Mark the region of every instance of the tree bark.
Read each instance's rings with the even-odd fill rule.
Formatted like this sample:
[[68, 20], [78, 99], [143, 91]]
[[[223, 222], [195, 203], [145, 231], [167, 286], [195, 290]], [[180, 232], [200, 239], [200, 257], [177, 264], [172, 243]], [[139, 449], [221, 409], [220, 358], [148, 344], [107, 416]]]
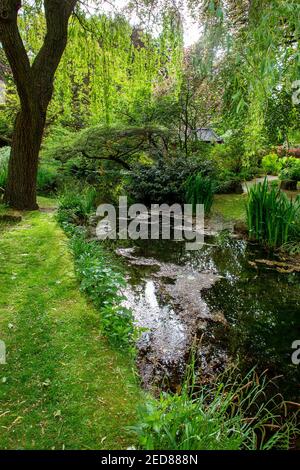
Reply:
[[45, 114], [41, 113], [37, 110], [36, 115], [32, 115], [32, 111], [24, 109], [18, 113], [15, 124], [9, 163], [7, 187], [4, 196], [4, 202], [10, 206], [22, 210], [35, 210], [39, 208], [36, 201], [36, 186], [38, 166], [38, 160], [45, 122]]
[[46, 119], [47, 110], [52, 97], [53, 90], [54, 76], [64, 51], [67, 44], [69, 19], [76, 5], [78, 0], [44, 0], [44, 5], [47, 28], [46, 34], [42, 48], [31, 65], [18, 29], [17, 18], [21, 4], [21, 0], [0, 0], [0, 40], [10, 65], [17, 88], [21, 106], [15, 122], [8, 173], [8, 182], [4, 197], [4, 201], [12, 207], [23, 210], [34, 210], [38, 208], [36, 200], [36, 186], [38, 166], [38, 160]]

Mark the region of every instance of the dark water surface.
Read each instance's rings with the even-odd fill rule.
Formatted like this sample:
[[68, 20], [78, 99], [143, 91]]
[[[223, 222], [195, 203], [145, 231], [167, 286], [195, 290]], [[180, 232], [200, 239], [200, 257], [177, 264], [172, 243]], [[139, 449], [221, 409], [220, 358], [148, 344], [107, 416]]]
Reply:
[[270, 377], [282, 375], [276, 382], [286, 399], [300, 400], [300, 366], [292, 364], [291, 356], [293, 351], [291, 347], [294, 340], [300, 339], [300, 273], [280, 273], [273, 267], [249, 264], [257, 259], [272, 259], [272, 256], [253, 244], [233, 238], [222, 232], [217, 237], [209, 236], [205, 238], [206, 244], [198, 251], [186, 251], [184, 242], [156, 240], [129, 242], [118, 242], [119, 248], [116, 252], [122, 256], [128, 269], [130, 289], [127, 293], [129, 305], [135, 313], [137, 323], [147, 329], [141, 341], [140, 348], [143, 358], [140, 364], [148, 381], [154, 380], [154, 369], [161, 370], [161, 376], [166, 373], [167, 366], [175, 368], [177, 377], [184, 368], [194, 335], [203, 332], [204, 339], [203, 346], [206, 355], [204, 359], [208, 368], [217, 370], [222, 360], [238, 361], [246, 372], [255, 364], [261, 372], [268, 368]]

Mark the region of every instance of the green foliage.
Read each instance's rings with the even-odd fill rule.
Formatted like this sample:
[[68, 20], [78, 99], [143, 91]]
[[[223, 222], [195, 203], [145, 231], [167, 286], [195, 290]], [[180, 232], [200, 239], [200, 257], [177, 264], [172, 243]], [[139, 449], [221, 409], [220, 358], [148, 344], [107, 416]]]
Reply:
[[8, 171], [8, 164], [10, 153], [10, 147], [2, 147], [4, 148], [0, 148], [0, 188], [4, 189], [6, 185], [7, 181]]
[[72, 133], [66, 132], [62, 142], [59, 137], [60, 132], [53, 138], [49, 138], [44, 145], [43, 153], [43, 157], [49, 161], [53, 160], [57, 160], [61, 162], [64, 173], [82, 178], [93, 175], [99, 175], [99, 168], [103, 169], [109, 163], [117, 164], [118, 169], [129, 169], [131, 164], [138, 159], [144, 154], [150, 156], [156, 156], [164, 151], [164, 139], [167, 139], [168, 135], [167, 131], [157, 126], [147, 127], [135, 127], [113, 126], [109, 127], [101, 126], [93, 126], [76, 133]]
[[134, 352], [134, 345], [137, 338], [137, 331], [134, 325], [134, 319], [131, 311], [122, 306], [123, 297], [122, 290], [126, 284], [123, 274], [107, 255], [99, 243], [86, 241], [85, 225], [95, 206], [96, 191], [92, 188], [88, 188], [81, 193], [77, 191], [66, 191], [64, 195], [60, 197], [57, 216], [57, 220], [70, 237], [70, 246], [74, 255], [76, 272], [80, 282], [80, 288], [93, 303], [99, 312], [101, 329], [112, 345], [116, 347]]
[[6, 111], [4, 106], [0, 104], [0, 137], [2, 136], [7, 137], [11, 137], [12, 133], [12, 126], [11, 119], [7, 116], [5, 111]]
[[[162, 394], [158, 400], [149, 397], [145, 406], [140, 412], [140, 423], [133, 429], [138, 437], [142, 449], [151, 450], [249, 450], [289, 449], [291, 441], [297, 433], [296, 422], [287, 419], [282, 425], [275, 398], [266, 402], [265, 391], [267, 384], [265, 376], [259, 377], [252, 371], [242, 380], [238, 374], [227, 378], [225, 376], [209, 386], [202, 386], [198, 392], [188, 380], [181, 395], [174, 394]], [[271, 433], [267, 429], [277, 429]]]
[[126, 188], [129, 194], [134, 200], [148, 205], [156, 203], [159, 204], [165, 203], [169, 204], [185, 202], [186, 184], [187, 179], [193, 174], [201, 171], [204, 176], [206, 176], [214, 174], [215, 168], [211, 161], [199, 161], [189, 158], [173, 158], [159, 159], [154, 165], [136, 165], [130, 175]]
[[273, 153], [272, 153], [263, 157], [262, 162], [262, 167], [264, 171], [268, 174], [274, 175], [278, 175], [282, 167], [282, 159], [279, 158], [277, 154]]
[[299, 195], [295, 201], [289, 200], [285, 193], [281, 192], [278, 188], [273, 187], [269, 190], [267, 179], [265, 179], [264, 183], [260, 183], [251, 187], [248, 194], [247, 208], [247, 220], [250, 238], [254, 239], [271, 248], [279, 247], [298, 238], [299, 240], [300, 200]]
[[194, 213], [196, 210], [196, 204], [204, 204], [204, 210], [207, 215], [210, 213], [213, 202], [214, 195], [216, 186], [214, 181], [208, 176], [204, 176], [200, 173], [198, 173], [189, 177], [186, 182], [186, 203], [192, 204]]
[[37, 190], [39, 194], [51, 194], [57, 190], [58, 182], [58, 175], [56, 166], [52, 165], [46, 165], [42, 163], [38, 167], [37, 184]]
[[[299, 24], [300, 10], [298, 0], [287, 1], [282, 0], [243, 2], [228, 2], [221, 0], [217, 2], [205, 2], [213, 6], [209, 11], [207, 21], [207, 41], [215, 55], [215, 64], [218, 70], [217, 74], [225, 85], [225, 91], [222, 97], [222, 121], [226, 129], [236, 129], [243, 141], [241, 152], [244, 165], [256, 165], [261, 149], [288, 140], [288, 134], [293, 130], [299, 129], [299, 105], [293, 105], [291, 97], [293, 81], [298, 80], [299, 74], [300, 55], [297, 46], [300, 37]], [[223, 59], [221, 61], [217, 52], [224, 49]], [[216, 13], [219, 8], [222, 12], [221, 16]], [[292, 39], [287, 42], [287, 37]]]
[[292, 90], [288, 90], [284, 87], [279, 90], [275, 88], [272, 92], [267, 103], [267, 111], [265, 119], [266, 128], [269, 142], [274, 145], [278, 145], [289, 141], [289, 135], [295, 128], [299, 127], [300, 113], [300, 106], [292, 106]]
[[134, 346], [136, 338], [136, 330], [134, 326], [134, 318], [132, 312], [121, 305], [124, 298], [122, 291], [126, 284], [123, 273], [114, 265], [109, 261], [99, 243], [95, 242], [87, 242], [83, 233], [75, 230], [70, 241], [70, 245], [74, 254], [75, 262], [75, 269], [78, 277], [81, 283], [80, 288], [94, 304], [100, 314], [100, 318], [101, 330], [115, 348], [128, 349], [134, 351]]
[[279, 175], [281, 180], [285, 180], [300, 181], [300, 159], [298, 158], [291, 157], [287, 157], [283, 159], [282, 159], [284, 163], [281, 170]]
[[[37, 187], [38, 193], [43, 194], [48, 194], [56, 190], [58, 182], [58, 176], [56, 167], [52, 164], [53, 165], [46, 165], [42, 163], [39, 166], [37, 178]], [[5, 189], [7, 183], [8, 171], [8, 165], [10, 154], [10, 147], [5, 147], [0, 149], [0, 188]]]
[[[166, 15], [159, 36], [154, 38], [148, 30], [131, 26], [126, 17], [121, 14], [111, 15], [97, 14], [91, 15], [81, 11], [79, 16], [80, 22], [75, 17], [69, 29], [68, 43], [56, 75], [54, 93], [48, 115], [49, 122], [78, 129], [97, 124], [108, 125], [119, 123], [128, 124], [132, 118], [138, 120], [139, 108], [143, 109], [154, 97], [158, 88], [168, 82], [168, 87], [176, 94], [180, 79], [183, 54], [182, 31], [170, 15]], [[20, 16], [19, 25], [24, 41], [33, 58], [37, 54], [41, 46], [45, 31], [45, 15], [35, 12], [24, 16]]]
[[66, 188], [65, 190], [59, 198], [59, 207], [57, 215], [57, 220], [64, 228], [68, 228], [68, 225], [84, 225], [88, 220], [89, 215], [96, 209], [95, 205], [96, 199], [96, 190], [91, 187], [86, 187], [83, 191], [78, 187], [72, 189]]
[[235, 132], [230, 132], [228, 136], [225, 136], [225, 143], [221, 145], [216, 145], [211, 148], [210, 153], [210, 158], [214, 160], [219, 167], [223, 169], [231, 172], [235, 174], [240, 173], [243, 167], [243, 162], [244, 144], [243, 140], [239, 134]]

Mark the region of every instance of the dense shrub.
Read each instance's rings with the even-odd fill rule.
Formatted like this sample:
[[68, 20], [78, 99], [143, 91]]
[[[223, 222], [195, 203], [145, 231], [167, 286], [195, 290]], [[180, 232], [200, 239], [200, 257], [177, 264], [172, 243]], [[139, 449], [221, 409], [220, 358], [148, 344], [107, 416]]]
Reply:
[[278, 175], [282, 167], [282, 159], [279, 158], [277, 154], [273, 153], [272, 153], [263, 157], [262, 162], [262, 167], [264, 171], [268, 174], [274, 175]]
[[243, 168], [243, 140], [239, 135], [235, 135], [225, 138], [225, 143], [220, 145], [216, 145], [211, 148], [210, 152], [210, 156], [216, 163], [221, 169], [227, 170], [236, 174], [240, 173]]
[[96, 192], [95, 188], [88, 187], [83, 190], [79, 190], [76, 186], [71, 189], [67, 189], [60, 195], [59, 200], [59, 207], [57, 215], [58, 222], [65, 228], [68, 224], [80, 225], [84, 225], [87, 221], [89, 216], [95, 208], [96, 196]]
[[43, 194], [47, 194], [52, 193], [56, 191], [58, 187], [59, 177], [58, 178], [57, 168], [54, 166], [47, 165], [41, 164], [39, 167], [37, 177], [37, 189], [38, 193]]
[[148, 205], [155, 203], [160, 204], [165, 203], [169, 204], [186, 202], [186, 181], [193, 175], [199, 173], [206, 177], [213, 177], [215, 174], [215, 167], [211, 161], [196, 161], [185, 158], [174, 158], [172, 159], [161, 159], [153, 165], [136, 165], [126, 186], [127, 191], [133, 200]]
[[300, 159], [298, 158], [291, 157], [287, 157], [282, 159], [283, 163], [281, 171], [279, 177], [283, 180], [300, 181]]
[[269, 189], [267, 180], [265, 179], [264, 183], [260, 183], [250, 188], [248, 195], [247, 208], [247, 219], [250, 238], [254, 239], [272, 248], [279, 247], [294, 240], [297, 241], [300, 237], [299, 229], [300, 217], [300, 197], [298, 196], [295, 201], [289, 200], [286, 194], [282, 192], [276, 187]]

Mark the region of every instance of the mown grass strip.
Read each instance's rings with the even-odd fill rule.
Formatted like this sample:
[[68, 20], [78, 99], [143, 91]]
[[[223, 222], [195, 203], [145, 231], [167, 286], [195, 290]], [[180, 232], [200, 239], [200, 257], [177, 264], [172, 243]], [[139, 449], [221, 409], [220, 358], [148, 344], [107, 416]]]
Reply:
[[124, 429], [136, 420], [136, 405], [141, 396], [131, 358], [112, 349], [99, 332], [99, 315], [79, 291], [78, 285], [74, 274], [73, 261], [68, 251], [66, 238], [56, 223], [53, 214], [40, 212], [26, 215], [22, 223], [1, 234], [0, 243], [0, 338], [5, 341], [7, 349], [7, 364], [0, 366], [0, 449], [121, 449], [134, 444]]

